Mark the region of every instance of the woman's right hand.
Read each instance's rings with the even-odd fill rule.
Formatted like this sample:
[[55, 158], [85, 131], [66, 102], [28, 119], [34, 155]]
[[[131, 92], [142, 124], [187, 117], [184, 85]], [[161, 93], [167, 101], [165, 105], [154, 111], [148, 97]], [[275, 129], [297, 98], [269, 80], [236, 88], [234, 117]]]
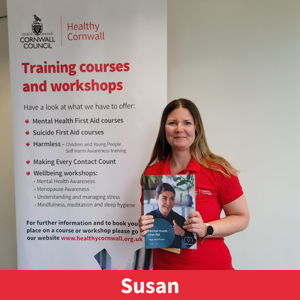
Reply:
[[149, 229], [153, 227], [153, 225], [154, 219], [152, 215], [142, 215], [139, 219], [139, 220], [140, 236], [143, 237], [148, 233]]

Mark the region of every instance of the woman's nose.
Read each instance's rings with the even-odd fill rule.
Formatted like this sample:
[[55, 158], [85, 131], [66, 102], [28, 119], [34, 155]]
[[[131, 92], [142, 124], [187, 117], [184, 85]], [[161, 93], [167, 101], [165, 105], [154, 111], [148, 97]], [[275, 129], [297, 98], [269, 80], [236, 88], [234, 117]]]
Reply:
[[177, 132], [179, 132], [183, 131], [183, 127], [181, 123], [178, 123], [176, 129]]

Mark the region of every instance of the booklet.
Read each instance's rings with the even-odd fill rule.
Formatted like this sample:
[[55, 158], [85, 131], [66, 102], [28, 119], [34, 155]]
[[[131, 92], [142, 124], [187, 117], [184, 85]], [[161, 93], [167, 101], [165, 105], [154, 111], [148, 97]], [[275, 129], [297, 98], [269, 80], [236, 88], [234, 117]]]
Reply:
[[197, 239], [196, 234], [183, 229], [184, 222], [188, 219], [188, 215], [196, 209], [195, 204], [195, 175], [143, 175], [143, 182], [144, 215], [152, 215], [154, 218], [153, 226], [145, 236], [145, 249], [161, 248], [176, 253], [180, 253], [180, 248], [191, 249], [197, 249]]

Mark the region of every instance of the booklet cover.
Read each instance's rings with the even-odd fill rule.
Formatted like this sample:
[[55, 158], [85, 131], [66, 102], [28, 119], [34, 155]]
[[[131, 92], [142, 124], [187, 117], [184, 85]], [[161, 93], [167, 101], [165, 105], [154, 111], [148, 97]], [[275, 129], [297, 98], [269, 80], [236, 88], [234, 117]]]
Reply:
[[189, 249], [197, 249], [197, 239], [196, 234], [189, 232], [182, 228], [190, 213], [195, 211], [195, 175], [143, 175], [143, 182], [144, 215], [152, 215], [154, 218], [153, 226], [145, 236], [145, 249], [160, 248], [172, 248], [168, 251], [182, 248]]

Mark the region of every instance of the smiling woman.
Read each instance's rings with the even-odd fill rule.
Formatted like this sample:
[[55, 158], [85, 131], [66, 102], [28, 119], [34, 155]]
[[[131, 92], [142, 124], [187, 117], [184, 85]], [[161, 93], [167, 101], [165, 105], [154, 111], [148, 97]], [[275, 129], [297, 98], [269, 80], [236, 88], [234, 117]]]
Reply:
[[[159, 207], [156, 211], [153, 211], [147, 215], [142, 215], [139, 220], [140, 235], [145, 236], [152, 227], [155, 218], [164, 218], [173, 225], [176, 236], [181, 237], [185, 234], [195, 233], [197, 237], [197, 250], [181, 249], [180, 255], [159, 249], [153, 249], [153, 269], [223, 269], [232, 270], [231, 256], [227, 247], [224, 242], [224, 237], [245, 229], [249, 222], [249, 212], [245, 198], [237, 176], [237, 172], [226, 159], [211, 152], [208, 146], [203, 125], [200, 114], [194, 103], [186, 99], [178, 99], [169, 103], [164, 110], [157, 139], [149, 162], [145, 168], [144, 175], [162, 175], [191, 174], [195, 175], [196, 210], [188, 215], [188, 219], [178, 226], [176, 215], [172, 214], [173, 210], [175, 191], [165, 186], [156, 197]], [[220, 219], [221, 209], [225, 211], [226, 218]], [[143, 205], [143, 194], [140, 201]], [[169, 247], [178, 248], [175, 244]]]
[[194, 121], [193, 117], [188, 109], [180, 107], [180, 108], [174, 110], [169, 114], [165, 125], [166, 137], [167, 141], [172, 148], [172, 149], [176, 149], [180, 151], [189, 150], [195, 139], [195, 128]]

